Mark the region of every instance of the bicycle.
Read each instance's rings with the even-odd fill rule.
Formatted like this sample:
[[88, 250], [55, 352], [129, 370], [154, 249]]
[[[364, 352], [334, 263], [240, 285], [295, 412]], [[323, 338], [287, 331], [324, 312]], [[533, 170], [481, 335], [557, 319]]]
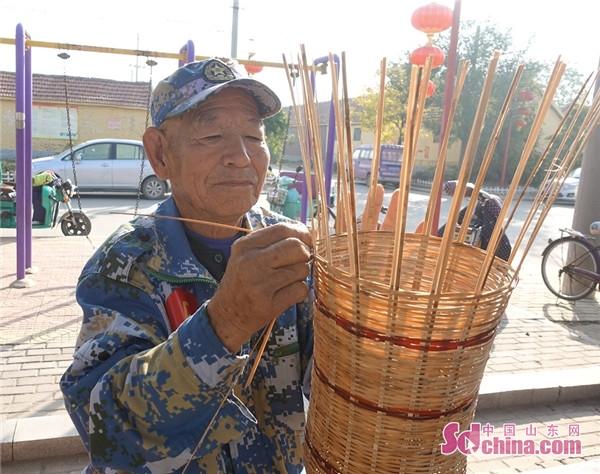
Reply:
[[561, 228], [561, 238], [555, 240], [549, 239], [549, 243], [542, 253], [541, 271], [543, 280], [548, 289], [558, 297], [570, 301], [575, 301], [590, 295], [598, 286], [600, 289], [600, 243], [595, 244], [595, 240], [600, 240], [597, 236], [600, 235], [600, 222], [593, 222], [590, 227], [590, 235], [586, 235], [573, 229]]

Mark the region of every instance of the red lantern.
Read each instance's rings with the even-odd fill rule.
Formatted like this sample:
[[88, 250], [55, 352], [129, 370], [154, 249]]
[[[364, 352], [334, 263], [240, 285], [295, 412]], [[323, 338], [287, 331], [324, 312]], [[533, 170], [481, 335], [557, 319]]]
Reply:
[[428, 82], [426, 93], [426, 97], [430, 97], [434, 95], [436, 91], [436, 86], [434, 82], [430, 80]]
[[532, 114], [532, 112], [529, 108], [523, 107], [521, 107], [517, 109], [517, 113], [523, 116], [528, 116]]
[[529, 101], [533, 100], [534, 96], [533, 92], [530, 90], [521, 90], [519, 94], [519, 96], [520, 100], [525, 101]]
[[251, 75], [259, 73], [263, 70], [263, 66], [262, 66], [258, 64], [245, 64], [245, 68], [248, 74]]
[[526, 123], [524, 120], [519, 118], [520, 119], [515, 120], [515, 126], [518, 131], [519, 131], [525, 127]]
[[443, 31], [452, 26], [453, 18], [453, 11], [446, 6], [435, 3], [431, 3], [417, 9], [413, 14], [411, 20], [412, 25], [417, 29], [426, 33], [429, 35]]
[[432, 56], [432, 68], [436, 68], [443, 64], [445, 59], [445, 55], [443, 51], [439, 48], [435, 46], [423, 46], [413, 51], [410, 56], [410, 63], [414, 65], [424, 66], [426, 60], [428, 56]]

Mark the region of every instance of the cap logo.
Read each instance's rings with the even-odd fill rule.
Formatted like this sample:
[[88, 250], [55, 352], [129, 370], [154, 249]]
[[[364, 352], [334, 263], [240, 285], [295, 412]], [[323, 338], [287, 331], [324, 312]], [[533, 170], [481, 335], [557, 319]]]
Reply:
[[216, 60], [213, 60], [206, 64], [203, 70], [203, 74], [206, 80], [214, 83], [217, 82], [217, 83], [230, 81], [235, 79], [235, 76], [233, 72], [228, 66], [221, 62]]

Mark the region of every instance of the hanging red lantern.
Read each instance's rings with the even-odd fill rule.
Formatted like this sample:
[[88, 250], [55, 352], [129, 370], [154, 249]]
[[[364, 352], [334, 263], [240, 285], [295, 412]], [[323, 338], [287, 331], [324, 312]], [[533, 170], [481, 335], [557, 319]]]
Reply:
[[413, 27], [429, 35], [443, 31], [451, 27], [453, 20], [453, 11], [448, 7], [434, 2], [416, 9], [413, 14], [411, 20]]
[[436, 87], [435, 83], [431, 80], [429, 80], [427, 85], [426, 96], [426, 97], [430, 97], [434, 95], [436, 91]]
[[520, 119], [516, 119], [514, 123], [517, 130], [518, 132], [526, 126], [526, 122], [523, 119], [519, 118]]
[[530, 101], [534, 99], [534, 95], [532, 91], [530, 90], [521, 90], [519, 94], [519, 97], [521, 101]]
[[258, 64], [245, 64], [244, 66], [248, 74], [251, 75], [259, 73], [263, 70], [263, 66], [262, 66]]
[[443, 51], [438, 47], [429, 45], [418, 48], [413, 51], [410, 56], [410, 63], [414, 65], [424, 66], [426, 60], [428, 56], [432, 56], [432, 68], [436, 68], [443, 64], [445, 59], [445, 55]]

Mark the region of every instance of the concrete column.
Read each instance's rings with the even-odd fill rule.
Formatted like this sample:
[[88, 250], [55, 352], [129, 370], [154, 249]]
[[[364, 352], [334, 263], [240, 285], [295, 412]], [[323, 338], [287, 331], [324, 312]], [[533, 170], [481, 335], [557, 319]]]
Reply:
[[[573, 221], [573, 228], [588, 235], [591, 222], [600, 220], [600, 186], [597, 184], [600, 183], [600, 127], [596, 126], [583, 152], [583, 157], [581, 167], [581, 175], [575, 205]], [[600, 90], [600, 78], [598, 78], [595, 87], [595, 94], [598, 94]], [[591, 293], [590, 298], [594, 298], [594, 293]]]

